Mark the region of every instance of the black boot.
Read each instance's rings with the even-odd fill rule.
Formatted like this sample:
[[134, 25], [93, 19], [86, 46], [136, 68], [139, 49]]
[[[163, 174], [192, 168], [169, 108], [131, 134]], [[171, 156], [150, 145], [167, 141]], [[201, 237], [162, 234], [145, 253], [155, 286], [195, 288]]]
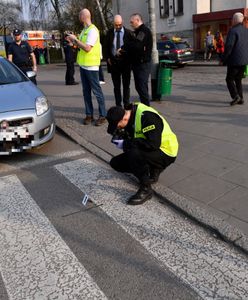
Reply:
[[156, 183], [156, 181], [157, 183], [159, 178], [161, 171], [162, 173], [162, 169], [152, 168], [150, 170], [150, 177], [149, 182], [152, 184]]
[[148, 200], [152, 198], [153, 194], [152, 188], [151, 188], [150, 184], [145, 184], [147, 185], [142, 184], [136, 194], [132, 196], [128, 199], [127, 204], [132, 205], [138, 205], [142, 204]]

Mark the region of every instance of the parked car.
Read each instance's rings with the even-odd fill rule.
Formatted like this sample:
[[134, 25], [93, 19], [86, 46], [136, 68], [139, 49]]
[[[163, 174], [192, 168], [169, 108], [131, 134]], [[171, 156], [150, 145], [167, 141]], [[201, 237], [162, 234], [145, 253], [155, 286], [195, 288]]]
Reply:
[[[6, 154], [10, 154], [13, 152], [18, 152], [35, 147], [39, 146], [51, 140], [55, 133], [55, 121], [52, 106], [39, 88], [13, 64], [6, 59], [0, 56], [0, 155]], [[35, 76], [34, 72], [30, 71], [29, 77]]]
[[157, 47], [159, 55], [159, 60], [168, 60], [173, 61], [175, 65], [179, 66], [183, 66], [188, 63], [194, 61], [194, 52], [193, 50], [187, 42], [182, 40], [162, 40], [157, 42]]

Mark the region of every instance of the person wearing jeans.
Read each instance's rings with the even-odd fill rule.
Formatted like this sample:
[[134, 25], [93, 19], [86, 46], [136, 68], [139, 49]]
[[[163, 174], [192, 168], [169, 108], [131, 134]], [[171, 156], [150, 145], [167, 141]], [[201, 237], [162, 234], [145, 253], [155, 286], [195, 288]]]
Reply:
[[[101, 60], [101, 48], [99, 32], [95, 25], [91, 21], [91, 15], [89, 9], [84, 9], [80, 11], [79, 18], [80, 22], [85, 26], [81, 33], [78, 39], [75, 35], [71, 34], [68, 35], [68, 38], [78, 46], [79, 50], [77, 57], [77, 62], [80, 67], [80, 73], [82, 82], [84, 102], [85, 102], [85, 110], [86, 116], [83, 120], [83, 124], [86, 125], [93, 123], [97, 126], [103, 125], [106, 121], [105, 99], [99, 82], [99, 68]], [[94, 117], [94, 111], [92, 99], [91, 92], [93, 92], [98, 102], [99, 112], [99, 117], [95, 122]]]

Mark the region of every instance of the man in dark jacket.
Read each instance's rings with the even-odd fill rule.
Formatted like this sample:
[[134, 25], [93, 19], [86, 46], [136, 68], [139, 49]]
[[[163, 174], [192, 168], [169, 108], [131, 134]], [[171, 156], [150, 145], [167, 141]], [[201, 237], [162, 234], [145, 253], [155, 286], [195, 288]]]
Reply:
[[245, 67], [248, 63], [248, 29], [244, 27], [242, 23], [244, 19], [243, 14], [238, 12], [233, 15], [232, 23], [232, 27], [229, 31], [226, 39], [224, 55], [223, 56], [222, 61], [224, 65], [227, 65], [227, 70], [226, 81], [228, 89], [232, 99], [233, 99], [230, 103], [231, 106], [244, 103], [243, 94], [242, 84], [242, 80], [244, 73]]
[[[110, 29], [107, 34], [106, 39], [106, 55], [108, 70], [111, 74], [112, 81], [114, 86], [114, 91], [116, 106], [122, 106], [122, 99], [123, 99], [123, 104], [125, 108], [129, 105], [130, 92], [130, 87], [131, 67], [130, 62], [125, 52], [121, 51], [119, 55], [117, 54], [119, 49], [131, 39], [132, 37], [131, 31], [127, 29], [123, 26], [123, 21], [121, 15], [116, 15], [114, 18], [114, 28]], [[123, 87], [123, 98], [121, 91], [121, 80]]]
[[152, 34], [149, 28], [143, 24], [142, 15], [136, 13], [131, 16], [130, 20], [130, 24], [134, 31], [134, 38], [127, 43], [123, 45], [122, 49], [127, 52], [127, 54], [131, 62], [134, 78], [136, 91], [138, 92], [141, 102], [149, 106], [150, 102], [148, 88], [148, 81], [151, 70], [151, 57], [153, 42]]
[[76, 50], [74, 47], [73, 43], [68, 39], [66, 34], [65, 32], [64, 46], [63, 44], [64, 50], [66, 66], [65, 83], [67, 85], [74, 85], [79, 84], [75, 81], [74, 77], [75, 70], [74, 66], [75, 60], [76, 53], [75, 55]]
[[132, 205], [138, 205], [143, 203], [151, 198], [153, 194], [151, 184], [157, 182], [160, 174], [163, 170], [175, 161], [178, 151], [178, 143], [176, 135], [172, 131], [169, 125], [163, 117], [154, 109], [141, 103], [130, 104], [126, 111], [121, 107], [116, 106], [109, 109], [107, 114], [108, 126], [107, 132], [113, 135], [112, 142], [120, 149], [124, 152], [112, 158], [110, 162], [111, 167], [117, 171], [131, 173], [138, 178], [140, 184], [139, 191], [128, 199], [127, 204]]

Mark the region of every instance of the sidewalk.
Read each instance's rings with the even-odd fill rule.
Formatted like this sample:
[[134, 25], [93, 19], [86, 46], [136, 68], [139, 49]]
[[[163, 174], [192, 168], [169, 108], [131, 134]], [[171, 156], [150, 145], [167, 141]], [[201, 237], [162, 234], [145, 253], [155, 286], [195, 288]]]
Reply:
[[[248, 252], [248, 137], [247, 133], [248, 117], [248, 104], [229, 107], [230, 97], [225, 86], [225, 67], [220, 67], [215, 60], [208, 63], [198, 61], [184, 68], [173, 70], [173, 80], [172, 95], [164, 98], [159, 102], [150, 103], [164, 115], [177, 135], [180, 143], [179, 155], [175, 163], [162, 173], [158, 184], [154, 185], [155, 192], [173, 206], [183, 211], [186, 215], [211, 228], [223, 238]], [[82, 119], [84, 115], [81, 85], [68, 87], [64, 85], [65, 65], [47, 65], [39, 67], [38, 85], [46, 94], [54, 106], [57, 126], [74, 140], [93, 153], [98, 157], [108, 162], [112, 156], [121, 152], [109, 142], [111, 138], [106, 132], [107, 125], [99, 127], [82, 125]], [[114, 99], [111, 80], [105, 69], [105, 78], [106, 84], [102, 86], [105, 97], [107, 109], [114, 105]], [[131, 89], [132, 100], [137, 99], [134, 85], [132, 80]], [[248, 98], [247, 78], [244, 82], [244, 98]], [[78, 67], [76, 68], [76, 80], [79, 81]], [[97, 114], [97, 105], [94, 100], [94, 106]]]

